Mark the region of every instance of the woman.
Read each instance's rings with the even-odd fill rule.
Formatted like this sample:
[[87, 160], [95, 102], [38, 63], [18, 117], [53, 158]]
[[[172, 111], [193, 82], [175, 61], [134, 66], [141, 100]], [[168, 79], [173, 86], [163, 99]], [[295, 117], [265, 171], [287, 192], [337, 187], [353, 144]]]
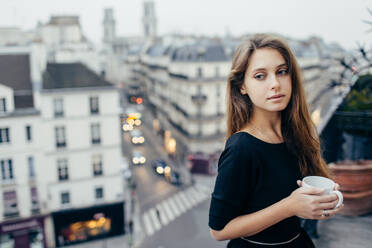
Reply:
[[211, 201], [209, 216], [209, 224], [212, 237], [218, 240], [230, 240], [227, 247], [314, 247], [312, 241], [300, 227], [299, 218], [324, 220], [332, 217], [340, 208], [334, 209], [337, 203], [337, 195], [321, 195], [323, 190], [300, 187], [302, 177], [309, 175], [329, 176], [326, 165], [321, 156], [319, 138], [308, 111], [299, 67], [291, 50], [282, 39], [270, 35], [260, 34], [241, 44], [236, 50], [228, 79], [227, 138], [226, 146], [219, 159], [218, 172]]

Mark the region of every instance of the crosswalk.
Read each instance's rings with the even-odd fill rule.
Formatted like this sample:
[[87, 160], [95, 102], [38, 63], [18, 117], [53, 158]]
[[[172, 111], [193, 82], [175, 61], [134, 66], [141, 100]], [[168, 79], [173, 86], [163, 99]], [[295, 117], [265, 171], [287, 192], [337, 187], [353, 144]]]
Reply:
[[151, 236], [156, 232], [184, 213], [210, 197], [211, 193], [210, 189], [205, 186], [201, 185], [195, 185], [189, 187], [183, 191], [181, 191], [172, 196], [153, 207], [142, 214], [142, 222], [147, 236]]

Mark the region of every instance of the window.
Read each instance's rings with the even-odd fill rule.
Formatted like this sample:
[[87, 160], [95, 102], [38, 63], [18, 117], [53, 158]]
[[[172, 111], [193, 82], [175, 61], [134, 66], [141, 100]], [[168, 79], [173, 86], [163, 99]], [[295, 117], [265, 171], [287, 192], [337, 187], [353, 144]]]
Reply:
[[4, 216], [7, 217], [13, 217], [18, 215], [18, 207], [17, 200], [16, 191], [5, 191], [7, 192], [3, 192], [3, 196], [4, 212]]
[[6, 106], [6, 99], [4, 98], [0, 98], [0, 113], [5, 113], [7, 111]]
[[217, 65], [215, 68], [215, 76], [216, 78], [220, 77], [219, 67]]
[[28, 156], [28, 161], [29, 175], [29, 179], [34, 179], [35, 177], [35, 170], [34, 163], [34, 159], [31, 155], [29, 158]]
[[70, 202], [70, 193], [68, 192], [62, 192], [60, 196], [61, 202], [62, 205], [69, 204]]
[[1, 177], [3, 181], [12, 181], [14, 179], [13, 170], [12, 160], [11, 159], [8, 159], [4, 160], [0, 160], [1, 173]]
[[202, 86], [200, 85], [197, 86], [197, 91], [198, 95], [202, 94]]
[[5, 143], [10, 143], [9, 130], [9, 128], [0, 128], [0, 144]]
[[101, 143], [100, 134], [100, 124], [98, 123], [93, 123], [95, 124], [91, 124], [91, 143], [94, 144], [99, 144]]
[[103, 175], [102, 164], [102, 156], [100, 155], [93, 155], [92, 159], [93, 173], [94, 176], [98, 176]]
[[61, 126], [59, 127], [55, 127], [56, 144], [57, 149], [58, 148], [62, 147], [66, 147], [66, 140], [65, 127]]
[[57, 161], [58, 173], [58, 177], [59, 181], [69, 180], [67, 179], [69, 178], [68, 171], [68, 166], [67, 159], [58, 159]]
[[27, 141], [31, 141], [32, 140], [31, 131], [31, 126], [26, 126], [26, 139]]
[[221, 87], [222, 86], [218, 85], [216, 87], [216, 96], [219, 97], [220, 97], [221, 93]]
[[54, 116], [57, 117], [63, 117], [64, 115], [63, 103], [63, 99], [59, 98], [60, 99], [54, 99]]
[[32, 187], [31, 190], [31, 210], [34, 212], [39, 210], [39, 203], [38, 198], [37, 189], [36, 187]]
[[216, 113], [217, 115], [221, 115], [222, 114], [221, 111], [221, 105], [219, 101], [217, 101], [216, 106]]
[[103, 188], [101, 187], [97, 187], [95, 190], [95, 196], [96, 200], [103, 199]]
[[202, 78], [203, 76], [203, 71], [201, 67], [198, 67], [197, 70], [197, 78]]
[[96, 95], [95, 97], [90, 97], [90, 113], [93, 114], [98, 114], [99, 112], [99, 99]]

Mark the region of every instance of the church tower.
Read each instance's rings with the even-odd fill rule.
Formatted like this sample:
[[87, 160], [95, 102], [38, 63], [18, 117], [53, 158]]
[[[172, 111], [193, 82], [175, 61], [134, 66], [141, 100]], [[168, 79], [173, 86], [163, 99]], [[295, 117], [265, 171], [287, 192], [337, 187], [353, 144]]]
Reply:
[[113, 15], [113, 9], [111, 8], [105, 8], [104, 11], [103, 30], [104, 28], [103, 41], [104, 43], [108, 43], [110, 44], [114, 42], [116, 38], [116, 22]]
[[157, 22], [155, 12], [155, 5], [154, 1], [150, 0], [146, 0], [148, 1], [144, 1], [144, 11], [142, 21], [143, 23], [144, 35], [146, 39], [152, 39], [156, 38], [156, 34]]

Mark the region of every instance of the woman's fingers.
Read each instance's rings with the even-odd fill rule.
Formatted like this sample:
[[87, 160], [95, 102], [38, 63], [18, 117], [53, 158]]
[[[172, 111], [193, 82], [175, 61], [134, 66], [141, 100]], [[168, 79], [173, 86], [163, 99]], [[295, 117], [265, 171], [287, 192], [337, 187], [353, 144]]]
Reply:
[[318, 201], [320, 203], [327, 203], [332, 202], [338, 200], [338, 196], [335, 194], [331, 194], [327, 195], [323, 195], [319, 196]]
[[337, 183], [335, 183], [334, 191], [335, 190], [339, 190], [340, 189], [340, 185]]
[[302, 185], [302, 181], [298, 180], [297, 179], [297, 184], [300, 188]]
[[328, 209], [317, 211], [315, 218], [315, 219], [322, 220], [326, 220], [331, 218], [336, 214], [343, 208], [344, 204], [343, 203], [340, 207], [333, 209]]
[[311, 195], [321, 195], [324, 191], [323, 189], [311, 187], [312, 188], [308, 187], [310, 188], [304, 187], [302, 187], [299, 189], [301, 193]]
[[321, 210], [325, 210], [334, 209], [338, 202], [338, 200], [334, 201], [325, 203], [320, 203], [317, 207], [317, 209]]

